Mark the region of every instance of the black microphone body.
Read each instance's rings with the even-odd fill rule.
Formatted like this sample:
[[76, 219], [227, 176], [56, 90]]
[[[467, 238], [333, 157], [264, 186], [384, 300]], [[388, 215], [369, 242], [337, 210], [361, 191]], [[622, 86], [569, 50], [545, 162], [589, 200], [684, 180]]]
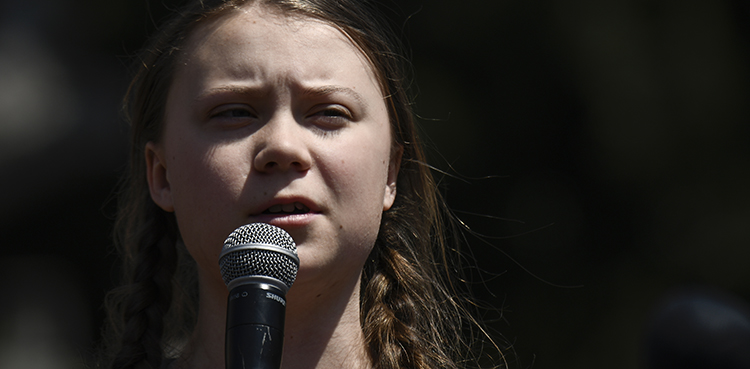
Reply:
[[283, 345], [286, 300], [285, 296], [295, 279], [299, 264], [294, 241], [284, 230], [264, 223], [254, 223], [237, 228], [226, 240], [219, 261], [222, 276], [229, 290], [225, 339], [225, 369], [280, 369]]
[[284, 332], [285, 301], [277, 287], [268, 284], [258, 283], [250, 283], [234, 287], [230, 292], [228, 300], [225, 349], [226, 369], [279, 369], [281, 362]]

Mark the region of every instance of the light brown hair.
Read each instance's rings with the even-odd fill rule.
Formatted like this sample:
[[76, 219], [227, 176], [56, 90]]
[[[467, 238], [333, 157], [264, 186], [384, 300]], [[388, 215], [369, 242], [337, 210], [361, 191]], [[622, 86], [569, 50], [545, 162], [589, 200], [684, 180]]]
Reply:
[[391, 209], [384, 212], [376, 244], [364, 268], [361, 287], [361, 322], [370, 358], [376, 368], [459, 368], [477, 360], [472, 356], [471, 341], [465, 334], [476, 322], [458, 296], [464, 296], [455, 264], [460, 243], [458, 230], [437, 189], [418, 139], [410, 101], [406, 89], [405, 61], [389, 28], [364, 0], [204, 0], [195, 1], [179, 11], [151, 40], [138, 59], [139, 66], [124, 102], [131, 128], [130, 169], [121, 189], [115, 238], [123, 261], [123, 285], [108, 296], [107, 306], [109, 313], [106, 366], [110, 368], [159, 368], [163, 359], [175, 349], [179, 352], [179, 342], [190, 330], [190, 310], [197, 292], [189, 277], [195, 272], [181, 242], [174, 215], [158, 208], [150, 199], [145, 173], [144, 146], [149, 141], [158, 142], [162, 132], [167, 93], [173, 77], [177, 59], [189, 35], [199, 24], [254, 2], [280, 11], [284, 14], [317, 18], [341, 30], [364, 54], [371, 63], [385, 98], [393, 133], [393, 149], [403, 148], [395, 202]]

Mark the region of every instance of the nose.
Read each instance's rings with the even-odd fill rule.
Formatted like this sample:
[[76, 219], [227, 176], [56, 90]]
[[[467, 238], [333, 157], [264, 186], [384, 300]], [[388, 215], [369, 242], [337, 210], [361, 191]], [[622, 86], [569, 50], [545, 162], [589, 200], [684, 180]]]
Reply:
[[304, 171], [309, 170], [313, 161], [309, 150], [304, 128], [292, 117], [279, 117], [268, 121], [255, 135], [259, 139], [257, 152], [253, 162], [256, 171], [267, 173], [289, 171], [287, 170]]

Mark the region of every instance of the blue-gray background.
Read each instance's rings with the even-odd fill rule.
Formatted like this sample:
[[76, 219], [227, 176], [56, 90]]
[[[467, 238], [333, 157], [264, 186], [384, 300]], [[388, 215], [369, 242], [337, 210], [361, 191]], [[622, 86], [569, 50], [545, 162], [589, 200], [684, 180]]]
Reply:
[[[518, 368], [631, 368], [639, 366], [650, 312], [669, 291], [688, 286], [714, 288], [750, 300], [750, 54], [750, 6], [745, 0], [630, 1], [410, 0], [384, 6], [409, 48], [414, 66], [415, 107], [430, 151], [431, 163], [452, 176], [437, 175], [452, 207], [471, 228], [486, 238], [470, 238], [483, 282], [475, 285], [477, 296], [504, 312], [491, 326], [515, 346]], [[81, 361], [91, 356], [103, 315], [100, 302], [117, 274], [110, 238], [114, 208], [114, 187], [125, 166], [127, 128], [119, 114], [119, 103], [128, 79], [131, 57], [176, 1], [88, 0], [44, 0], [29, 2], [1, 0], [0, 9], [0, 368], [82, 368]]]

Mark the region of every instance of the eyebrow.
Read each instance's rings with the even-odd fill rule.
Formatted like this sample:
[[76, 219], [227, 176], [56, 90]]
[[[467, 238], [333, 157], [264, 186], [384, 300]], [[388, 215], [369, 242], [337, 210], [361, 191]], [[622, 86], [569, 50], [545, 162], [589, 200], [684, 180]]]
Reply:
[[335, 85], [324, 85], [326, 86], [307, 87], [303, 87], [301, 90], [302, 95], [312, 97], [321, 97], [329, 95], [338, 94], [342, 94], [347, 96], [355, 100], [359, 104], [364, 107], [367, 107], [369, 105], [365, 99], [358, 93], [353, 89], [341, 86]]
[[204, 91], [194, 98], [194, 101], [199, 101], [209, 97], [217, 94], [228, 93], [240, 95], [254, 95], [259, 96], [267, 93], [261, 88], [250, 86], [244, 86], [230, 85], [228, 86], [223, 86], [207, 89], [209, 90]]
[[[335, 85], [323, 85], [325, 86], [303, 87], [299, 89], [302, 95], [308, 97], [322, 97], [335, 94], [343, 94], [353, 99], [365, 109], [369, 106], [368, 102], [357, 92], [353, 89], [346, 87]], [[255, 86], [247, 86], [230, 85], [212, 88], [205, 91], [195, 97], [194, 101], [199, 101], [216, 94], [227, 93], [242, 95], [252, 95], [261, 96], [269, 93], [264, 88]]]

